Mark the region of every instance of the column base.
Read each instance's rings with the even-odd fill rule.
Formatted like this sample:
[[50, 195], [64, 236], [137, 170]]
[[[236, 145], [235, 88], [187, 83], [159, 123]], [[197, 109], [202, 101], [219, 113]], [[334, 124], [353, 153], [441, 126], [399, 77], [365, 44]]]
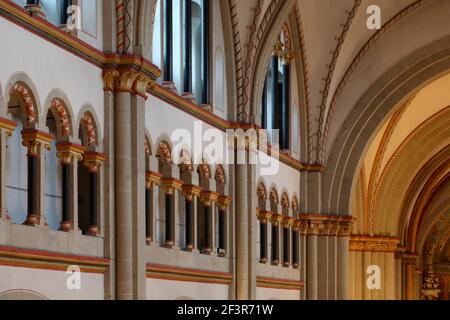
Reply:
[[194, 249], [192, 244], [188, 244], [190, 245], [186, 245], [185, 251], [189, 252], [193, 252], [193, 248]]
[[91, 226], [90, 226], [87, 234], [90, 236], [98, 236], [99, 234], [99, 230], [98, 226], [94, 225], [93, 225]]
[[170, 81], [164, 81], [162, 84], [163, 87], [174, 93], [177, 93], [178, 95], [178, 92], [174, 82]]
[[268, 263], [267, 262], [267, 258], [261, 258], [259, 261], [259, 263], [264, 264]]
[[146, 237], [146, 245], [151, 245], [152, 242], [152, 238], [150, 237]]
[[41, 18], [46, 20], [46, 16], [45, 13], [39, 4], [28, 4], [30, 5], [26, 5], [25, 8], [28, 12], [30, 16], [35, 17]]
[[72, 223], [69, 221], [63, 221], [65, 222], [61, 222], [60, 226], [59, 231], [66, 232], [71, 232], [73, 230]]
[[212, 105], [208, 104], [202, 104], [200, 107], [205, 110], [211, 112], [213, 111]]
[[40, 225], [40, 216], [36, 214], [34, 215], [28, 215], [26, 220], [23, 224], [23, 225], [30, 226], [35, 226]]
[[290, 263], [288, 262], [284, 262], [283, 265], [283, 267], [289, 268], [290, 267]]
[[182, 97], [186, 100], [190, 102], [190, 103], [197, 104], [197, 102], [193, 93], [187, 92], [186, 92], [182, 94]]
[[210, 255], [211, 255], [211, 249], [209, 248], [204, 248], [201, 250], [201, 254]]
[[295, 269], [299, 269], [299, 265], [300, 264], [296, 263], [294, 264], [293, 265], [294, 270]]
[[221, 257], [226, 257], [226, 251], [223, 249], [219, 249], [218, 256]]
[[172, 249], [174, 246], [174, 242], [171, 240], [166, 240], [164, 247], [170, 249]]
[[274, 266], [278, 266], [279, 265], [279, 261], [277, 260], [275, 260], [270, 263]]

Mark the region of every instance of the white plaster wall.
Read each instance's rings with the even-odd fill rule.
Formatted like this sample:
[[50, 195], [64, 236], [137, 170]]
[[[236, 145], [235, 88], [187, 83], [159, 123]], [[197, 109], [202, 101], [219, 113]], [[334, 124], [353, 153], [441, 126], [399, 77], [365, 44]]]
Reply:
[[298, 197], [300, 189], [300, 172], [293, 168], [279, 161], [278, 162], [278, 169], [276, 170], [276, 174], [263, 174], [262, 167], [268, 168], [268, 166], [264, 166], [260, 164], [257, 165], [256, 176], [256, 181], [263, 181], [269, 194], [272, 186], [276, 186], [280, 200], [282, 192], [286, 191], [289, 196], [289, 200], [292, 201], [293, 194]]
[[256, 299], [259, 300], [300, 300], [300, 291], [294, 290], [275, 289], [269, 288], [262, 288], [260, 287], [256, 289]]
[[[72, 108], [71, 113], [72, 121], [78, 118], [81, 108], [86, 105], [90, 105], [94, 108], [98, 122], [99, 134], [103, 137], [103, 102], [103, 83], [100, 69], [80, 58], [60, 48], [24, 29], [0, 17], [0, 41], [3, 45], [0, 51], [0, 61], [4, 62], [0, 71], [0, 83], [5, 97], [11, 84], [7, 82], [14, 74], [19, 72], [24, 73], [30, 78], [37, 90], [34, 94], [40, 108], [39, 112], [43, 113], [45, 101], [52, 90], [60, 88], [66, 95]], [[40, 121], [45, 118], [40, 114]]]
[[[146, 103], [145, 121], [147, 130], [153, 143], [152, 150], [157, 151], [157, 143], [163, 138], [172, 143], [170, 139], [173, 133], [180, 129], [188, 131], [191, 135], [191, 146], [194, 147], [194, 138], [197, 141], [202, 141], [202, 137], [208, 129], [214, 129], [213, 133], [221, 137], [223, 141], [223, 147], [225, 150], [225, 132], [215, 128], [210, 125], [167, 103], [154, 96], [150, 96]], [[212, 143], [211, 142], [205, 141], [200, 143], [198, 150], [198, 152], [193, 151], [192, 154], [193, 160], [198, 162], [201, 158], [202, 149], [201, 146], [205, 147]], [[194, 129], [196, 125], [201, 125], [202, 130], [198, 130], [198, 134], [196, 137]], [[151, 165], [153, 170], [158, 169], [154, 162]], [[211, 167], [213, 174], [216, 166], [215, 165]], [[218, 157], [219, 163], [223, 161], [222, 157]]]
[[104, 299], [104, 276], [101, 274], [95, 274], [81, 273], [81, 290], [71, 290], [67, 289], [66, 282], [70, 275], [62, 271], [55, 271], [16, 267], [0, 266], [0, 294], [6, 291], [13, 290], [26, 290], [33, 291], [51, 300], [100, 300]]
[[148, 300], [179, 300], [183, 299], [200, 300], [228, 300], [229, 289], [229, 285], [203, 283], [155, 279], [146, 279], [147, 297]]

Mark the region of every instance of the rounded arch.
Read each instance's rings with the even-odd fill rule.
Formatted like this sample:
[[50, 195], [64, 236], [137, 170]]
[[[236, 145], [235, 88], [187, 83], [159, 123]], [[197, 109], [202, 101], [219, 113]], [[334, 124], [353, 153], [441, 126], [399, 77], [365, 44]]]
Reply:
[[219, 164], [216, 167], [215, 171], [214, 178], [219, 185], [225, 185], [226, 183], [226, 173], [224, 168], [223, 165]]
[[275, 185], [272, 185], [270, 189], [270, 193], [269, 198], [271, 203], [278, 204], [279, 204], [279, 200], [278, 191]]
[[8, 82], [9, 83], [5, 96], [5, 116], [8, 112], [8, 107], [12, 104], [20, 105], [20, 101], [23, 105], [24, 126], [27, 128], [34, 128], [39, 126], [39, 118], [41, 107], [37, 90], [30, 78], [24, 73], [19, 72], [13, 75]]
[[82, 113], [79, 119], [79, 125], [78, 127], [81, 131], [82, 135], [83, 136], [79, 137], [83, 145], [91, 149], [95, 149], [99, 144], [97, 124], [93, 115], [90, 111], [86, 111]]
[[0, 300], [50, 300], [45, 296], [35, 291], [26, 289], [12, 289], [0, 293]]
[[280, 203], [283, 208], [290, 208], [290, 203], [289, 196], [287, 192], [288, 191], [283, 191], [281, 196], [281, 200]]
[[201, 179], [208, 180], [212, 178], [211, 167], [211, 166], [207, 160], [208, 159], [203, 158], [201, 162], [198, 164], [197, 169], [198, 174]]
[[250, 70], [247, 71], [248, 83], [244, 87], [244, 94], [242, 109], [238, 111], [241, 116], [240, 120], [253, 122], [257, 124], [261, 124], [260, 116], [260, 112], [265, 76], [265, 68], [259, 68], [267, 63], [273, 50], [273, 46], [279, 36], [282, 29], [294, 7], [296, 0], [285, 0], [283, 1], [275, 1], [276, 3], [272, 10], [267, 10], [265, 19], [266, 23], [260, 25], [260, 28], [256, 34], [257, 39], [254, 54], [251, 58]]
[[68, 98], [62, 90], [58, 89], [53, 89], [46, 98], [43, 111], [42, 123], [40, 123], [40, 127], [45, 127], [46, 123], [45, 124], [46, 117], [49, 111], [50, 111], [57, 121], [58, 132], [58, 138], [73, 136], [76, 136], [74, 132], [75, 125], [74, 122], [74, 116], [73, 108]]
[[294, 193], [292, 197], [291, 203], [291, 207], [295, 215], [296, 214], [297, 214], [299, 209], [299, 205], [298, 198], [296, 193]]
[[160, 162], [165, 164], [170, 165], [173, 163], [172, 156], [172, 146], [169, 141], [162, 138], [158, 140], [157, 145], [156, 157], [160, 158]]
[[[353, 107], [336, 137], [326, 162], [326, 169], [322, 176], [321, 201], [321, 211], [328, 213], [346, 215], [350, 214], [350, 196], [352, 188], [356, 182], [357, 172], [361, 165], [362, 158], [374, 136], [382, 124], [401, 104], [409, 99], [416, 92], [434, 80], [450, 71], [450, 51], [445, 49], [443, 42], [448, 43], [450, 36], [429, 44], [394, 65], [367, 90]], [[410, 66], [405, 68], [405, 61], [411, 61]]]
[[266, 200], [268, 198], [267, 193], [267, 191], [265, 183], [261, 178], [257, 185], [257, 193], [258, 199], [262, 200]]

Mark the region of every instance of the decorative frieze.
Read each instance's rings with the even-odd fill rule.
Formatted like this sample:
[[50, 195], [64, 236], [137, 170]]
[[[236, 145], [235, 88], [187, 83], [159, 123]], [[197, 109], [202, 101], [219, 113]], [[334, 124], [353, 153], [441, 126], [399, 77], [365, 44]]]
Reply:
[[368, 236], [363, 235], [359, 236], [355, 236], [351, 236], [350, 241], [350, 251], [359, 251], [382, 252], [390, 252], [394, 253], [396, 250], [400, 239], [392, 237]]

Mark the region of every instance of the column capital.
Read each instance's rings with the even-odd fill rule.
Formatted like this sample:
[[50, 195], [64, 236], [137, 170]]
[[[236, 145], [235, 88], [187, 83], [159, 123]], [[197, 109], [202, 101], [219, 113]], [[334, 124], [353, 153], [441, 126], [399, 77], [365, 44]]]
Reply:
[[278, 226], [283, 220], [283, 216], [278, 214], [272, 214], [271, 217], [271, 222], [276, 226]]
[[162, 187], [167, 195], [172, 195], [174, 190], [181, 190], [182, 188], [183, 182], [180, 180], [173, 178], [163, 178], [161, 179]]
[[88, 151], [84, 153], [84, 163], [86, 167], [88, 167], [89, 171], [94, 173], [98, 172], [102, 164], [107, 160], [107, 156], [105, 154], [91, 151]]
[[272, 213], [268, 211], [261, 210], [257, 210], [257, 216], [258, 220], [262, 223], [267, 223], [267, 221], [271, 219], [272, 215]]
[[8, 137], [12, 135], [12, 133], [15, 129], [17, 127], [17, 123], [14, 121], [10, 120], [6, 118], [0, 117], [0, 129], [4, 130], [6, 133]]
[[151, 88], [155, 86], [154, 81], [150, 77], [143, 73], [130, 68], [122, 69], [118, 69], [110, 68], [103, 71], [104, 91], [119, 92], [127, 92], [132, 94], [136, 94], [140, 96], [145, 99], [147, 99], [147, 88], [150, 87]]
[[284, 216], [282, 222], [283, 226], [287, 228], [294, 225], [295, 219], [292, 217], [288, 216]]
[[39, 156], [39, 147], [43, 147], [48, 150], [50, 150], [50, 144], [54, 137], [51, 135], [45, 132], [34, 129], [24, 129], [22, 132], [22, 140], [23, 138], [22, 144], [28, 148], [28, 156]]
[[228, 208], [231, 203], [231, 197], [225, 196], [219, 196], [217, 202], [218, 205], [220, 210], [224, 211]]
[[202, 191], [200, 195], [200, 199], [202, 203], [206, 206], [210, 206], [215, 202], [218, 200], [219, 194], [215, 192], [209, 191]]
[[151, 171], [147, 171], [146, 174], [146, 181], [145, 179], [146, 184], [146, 188], [149, 189], [153, 186], [151, 185], [160, 185], [162, 179], [162, 175], [158, 173]]
[[63, 164], [71, 164], [73, 160], [81, 161], [83, 159], [83, 155], [85, 151], [85, 149], [83, 146], [69, 142], [62, 142], [56, 144], [57, 156], [61, 160]]
[[193, 201], [194, 198], [200, 196], [202, 189], [200, 186], [194, 185], [186, 184], [182, 186], [182, 195], [189, 201]]

